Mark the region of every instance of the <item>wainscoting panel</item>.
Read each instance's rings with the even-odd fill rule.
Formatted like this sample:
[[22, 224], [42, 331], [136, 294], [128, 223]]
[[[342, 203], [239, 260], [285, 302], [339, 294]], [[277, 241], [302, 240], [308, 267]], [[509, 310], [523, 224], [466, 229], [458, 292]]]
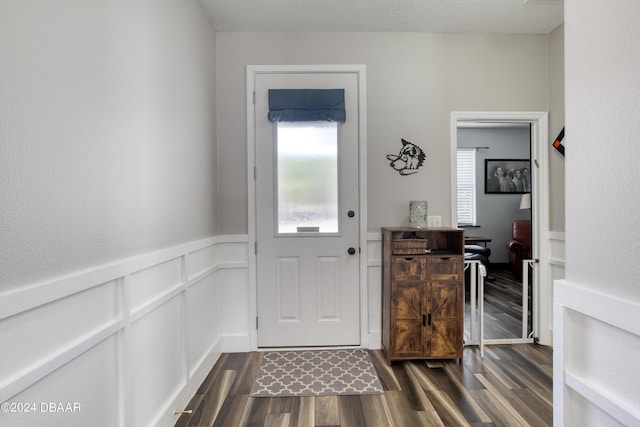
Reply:
[[220, 280], [220, 296], [221, 304], [220, 308], [223, 321], [222, 350], [225, 352], [246, 352], [251, 350], [249, 330], [250, 330], [249, 309], [249, 293], [247, 264], [243, 264], [244, 268], [225, 268], [221, 269], [219, 274]]
[[[16, 407], [16, 412], [0, 412], [0, 426], [4, 427], [77, 426], [120, 426], [119, 399], [119, 379], [117, 354], [119, 348], [118, 337], [114, 335], [97, 344], [78, 357], [70, 361], [60, 368], [55, 370], [23, 391], [2, 401], [14, 404], [33, 404], [28, 412]], [[65, 411], [59, 411], [59, 403], [65, 404]], [[67, 404], [71, 404], [70, 410], [66, 412]]]
[[210, 301], [220, 301], [217, 275], [210, 275], [195, 283], [188, 289], [186, 296], [187, 330], [188, 333], [187, 338], [189, 361], [188, 365], [190, 370], [202, 364], [204, 359], [213, 351], [212, 345], [217, 343], [222, 334], [220, 310], [211, 310]]
[[128, 356], [125, 360], [125, 366], [128, 370], [126, 377], [131, 386], [127, 401], [131, 403], [130, 408], [130, 421], [133, 426], [141, 426], [148, 425], [155, 415], [162, 412], [163, 406], [169, 404], [165, 400], [173, 394], [175, 390], [179, 390], [183, 382], [183, 352], [182, 343], [184, 339], [184, 330], [181, 320], [181, 304], [180, 297], [174, 297], [132, 324], [128, 331], [127, 342], [127, 350]]
[[634, 368], [640, 355], [640, 303], [619, 299], [612, 295], [591, 288], [570, 283], [564, 279], [554, 282], [554, 425], [600, 426], [605, 425], [640, 425], [640, 387], [635, 376], [627, 374]]
[[[173, 412], [184, 408], [222, 352], [224, 335], [243, 336], [248, 348], [248, 321], [246, 314], [239, 326], [236, 321], [247, 313], [247, 236], [213, 237], [91, 268], [60, 278], [0, 294], [0, 402], [9, 402], [9, 411], [0, 412], [0, 427], [35, 427], [55, 425], [108, 427], [173, 426], [178, 417]], [[25, 411], [24, 403], [34, 404], [29, 412]]]
[[382, 238], [380, 232], [370, 232], [367, 237], [368, 257], [367, 263], [368, 301], [368, 312], [369, 316], [368, 323], [369, 349], [381, 349], [381, 330], [382, 320], [381, 316], [382, 298]]
[[130, 275], [127, 288], [128, 288], [131, 311], [135, 312], [141, 309], [146, 305], [160, 297], [174, 290], [182, 284], [182, 258], [176, 258], [156, 265]]
[[549, 232], [547, 236], [550, 252], [548, 256], [543, 256], [541, 261], [546, 261], [548, 264], [545, 269], [549, 274], [541, 276], [540, 297], [540, 327], [538, 335], [542, 344], [548, 345], [552, 345], [553, 339], [553, 312], [554, 284], [556, 280], [561, 280], [565, 278], [565, 232]]
[[[0, 385], [3, 390], [7, 387], [12, 393], [23, 389], [18, 384], [30, 385], [28, 379], [34, 369], [45, 369], [60, 355], [69, 351], [74, 345], [113, 323], [117, 323], [120, 316], [120, 305], [118, 301], [118, 281], [114, 280], [77, 293], [62, 299], [58, 299], [26, 311], [11, 316], [0, 321], [0, 334], [2, 338], [0, 348]], [[7, 401], [7, 393], [3, 391], [0, 397], [0, 402]]]

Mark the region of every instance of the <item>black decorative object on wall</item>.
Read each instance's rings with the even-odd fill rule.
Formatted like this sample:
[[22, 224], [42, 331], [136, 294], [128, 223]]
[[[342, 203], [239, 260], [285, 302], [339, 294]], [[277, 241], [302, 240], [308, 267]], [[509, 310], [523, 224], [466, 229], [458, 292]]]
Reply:
[[553, 143], [553, 147], [564, 156], [565, 154], [565, 148], [563, 144], [562, 145], [562, 141], [564, 137], [564, 126], [558, 136]]
[[403, 146], [398, 155], [387, 155], [387, 159], [391, 161], [390, 166], [397, 171], [403, 176], [410, 175], [418, 172], [418, 168], [422, 166], [426, 156], [421, 148], [411, 142], [401, 139], [401, 140]]

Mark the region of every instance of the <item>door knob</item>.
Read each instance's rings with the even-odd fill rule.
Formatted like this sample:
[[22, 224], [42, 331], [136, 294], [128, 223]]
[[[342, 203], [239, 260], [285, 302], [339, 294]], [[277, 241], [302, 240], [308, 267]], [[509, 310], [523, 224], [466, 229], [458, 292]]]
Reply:
[[353, 218], [355, 216], [355, 212], [353, 210], [349, 210], [347, 214], [349, 218]]
[[350, 255], [354, 255], [356, 253], [356, 249], [352, 247], [351, 246], [348, 250], [348, 252]]

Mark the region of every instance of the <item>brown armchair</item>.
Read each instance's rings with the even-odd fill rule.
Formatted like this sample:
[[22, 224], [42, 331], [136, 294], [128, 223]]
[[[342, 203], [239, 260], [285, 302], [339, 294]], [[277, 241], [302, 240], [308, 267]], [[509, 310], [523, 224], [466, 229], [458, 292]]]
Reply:
[[506, 245], [509, 250], [509, 259], [514, 271], [518, 277], [522, 277], [522, 260], [527, 259], [531, 257], [531, 220], [514, 220], [512, 226], [512, 240], [507, 241]]

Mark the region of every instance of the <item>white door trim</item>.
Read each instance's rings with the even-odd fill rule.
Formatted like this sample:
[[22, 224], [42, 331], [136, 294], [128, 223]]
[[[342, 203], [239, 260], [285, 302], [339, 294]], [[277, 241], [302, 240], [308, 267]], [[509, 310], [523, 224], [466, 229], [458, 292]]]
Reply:
[[359, 237], [360, 251], [359, 255], [360, 323], [360, 346], [369, 349], [367, 273], [367, 202], [366, 109], [366, 69], [364, 65], [250, 65], [246, 68], [247, 144], [247, 177], [248, 199], [248, 230], [249, 252], [248, 256], [249, 266], [248, 273], [249, 325], [251, 348], [252, 352], [258, 350], [257, 329], [256, 325], [257, 313], [257, 257], [255, 252], [257, 211], [256, 207], [255, 156], [254, 102], [253, 98], [255, 75], [262, 73], [355, 73], [358, 77], [358, 86], [359, 96], [358, 100], [359, 122], [358, 126], [359, 142], [359, 208], [360, 224]]
[[532, 218], [532, 242], [533, 249], [532, 258], [540, 260], [533, 280], [537, 280], [539, 285], [539, 296], [534, 304], [534, 308], [537, 312], [538, 325], [533, 325], [541, 344], [552, 345], [552, 306], [543, 306], [542, 302], [551, 301], [552, 283], [551, 261], [550, 257], [551, 251], [550, 241], [547, 237], [549, 228], [549, 182], [548, 137], [548, 112], [451, 112], [451, 119], [451, 224], [457, 224], [457, 198], [456, 191], [457, 185], [456, 170], [457, 128], [459, 123], [469, 122], [506, 123], [531, 123], [532, 177], [534, 181], [532, 200], [533, 207]]

